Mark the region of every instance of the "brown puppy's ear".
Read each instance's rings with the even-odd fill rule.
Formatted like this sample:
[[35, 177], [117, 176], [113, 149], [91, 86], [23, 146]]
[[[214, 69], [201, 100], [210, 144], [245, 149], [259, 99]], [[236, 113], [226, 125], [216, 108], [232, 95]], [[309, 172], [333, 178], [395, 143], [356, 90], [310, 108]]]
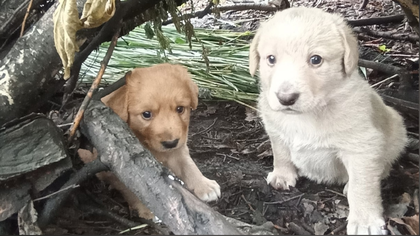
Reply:
[[343, 62], [344, 70], [347, 75], [350, 75], [356, 68], [357, 67], [359, 58], [358, 43], [357, 39], [354, 34], [352, 30], [347, 24], [346, 22], [343, 22], [343, 27], [342, 25], [339, 29], [340, 35], [342, 39], [344, 48], [344, 55]]
[[254, 37], [250, 46], [249, 57], [249, 70], [252, 77], [254, 76], [258, 67], [260, 59], [260, 55], [258, 53], [257, 48], [259, 43], [261, 32], [261, 26], [260, 29], [259, 29]]
[[[112, 109], [120, 118], [126, 122], [127, 122], [128, 118], [128, 96], [127, 85], [126, 85], [125, 85], [108, 95], [102, 98], [101, 100], [104, 104]], [[131, 74], [131, 71], [126, 73], [125, 78], [126, 80], [126, 84]]]
[[188, 88], [190, 92], [191, 99], [191, 103], [190, 105], [193, 110], [197, 108], [198, 104], [198, 87], [196, 83], [192, 80], [191, 75], [188, 71], [189, 70], [185, 67], [181, 65], [173, 65], [174, 67], [178, 71], [179, 75], [182, 79]]
[[198, 104], [198, 87], [196, 83], [190, 78], [189, 81], [188, 81], [191, 92], [191, 106], [194, 111], [197, 108]]

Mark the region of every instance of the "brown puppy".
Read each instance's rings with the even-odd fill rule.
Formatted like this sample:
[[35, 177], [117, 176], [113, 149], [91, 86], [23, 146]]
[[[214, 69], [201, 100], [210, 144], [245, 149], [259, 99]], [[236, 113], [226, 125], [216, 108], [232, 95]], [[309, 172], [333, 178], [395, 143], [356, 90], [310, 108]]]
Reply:
[[[126, 75], [126, 85], [101, 99], [107, 105], [126, 122], [140, 141], [154, 156], [160, 162], [167, 167], [186, 184], [187, 188], [203, 201], [210, 201], [217, 200], [220, 196], [220, 187], [217, 182], [204, 177], [191, 158], [186, 144], [187, 140], [191, 108], [196, 110], [198, 103], [198, 87], [191, 79], [187, 69], [180, 65], [161, 64], [146, 68], [137, 68]], [[121, 191], [125, 198], [132, 208], [138, 209], [140, 215], [142, 207], [136, 207], [140, 202], [131, 191]], [[114, 179], [110, 181], [114, 184], [124, 185], [120, 183], [116, 183]], [[139, 202], [133, 203], [133, 197]]]

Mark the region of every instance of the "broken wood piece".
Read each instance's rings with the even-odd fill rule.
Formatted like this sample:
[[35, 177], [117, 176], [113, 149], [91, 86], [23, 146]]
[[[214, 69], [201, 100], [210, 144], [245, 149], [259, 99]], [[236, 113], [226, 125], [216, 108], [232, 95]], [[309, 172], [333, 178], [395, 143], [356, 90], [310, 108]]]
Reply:
[[162, 220], [174, 234], [241, 234], [238, 230], [226, 221], [221, 214], [213, 210], [178, 183], [168, 169], [157, 162], [153, 156], [143, 147], [134, 135], [126, 123], [109, 108], [102, 103], [97, 101], [91, 101], [89, 108], [86, 112], [83, 120], [81, 124], [82, 132], [92, 143], [98, 151], [100, 160], [111, 169], [116, 176], [152, 211], [155, 216]]
[[64, 159], [68, 156], [66, 148], [64, 144], [63, 136], [61, 130], [57, 128], [53, 121], [43, 116], [35, 116], [21, 122], [11, 127], [5, 128], [0, 132], [0, 164], [0, 181], [29, 172]]
[[29, 182], [25, 182], [21, 184], [15, 184], [15, 183], [8, 185], [0, 185], [0, 221], [6, 220], [9, 217], [17, 212], [29, 202], [31, 198], [29, 192], [31, 186]]

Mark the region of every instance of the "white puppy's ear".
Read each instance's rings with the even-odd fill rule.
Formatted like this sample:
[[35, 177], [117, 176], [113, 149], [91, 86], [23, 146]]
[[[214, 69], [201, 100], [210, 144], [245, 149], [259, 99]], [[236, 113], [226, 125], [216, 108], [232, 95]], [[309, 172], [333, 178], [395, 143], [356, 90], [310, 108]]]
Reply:
[[344, 65], [344, 70], [347, 75], [350, 75], [356, 68], [358, 64], [359, 54], [358, 47], [358, 43], [357, 39], [352, 30], [344, 21], [343, 23], [343, 27], [339, 28], [341, 38], [342, 38], [344, 49], [344, 56], [343, 61]]
[[255, 75], [257, 69], [259, 64], [260, 56], [258, 53], [257, 48], [259, 43], [261, 32], [261, 28], [260, 28], [254, 37], [250, 46], [249, 57], [249, 70], [252, 77]]

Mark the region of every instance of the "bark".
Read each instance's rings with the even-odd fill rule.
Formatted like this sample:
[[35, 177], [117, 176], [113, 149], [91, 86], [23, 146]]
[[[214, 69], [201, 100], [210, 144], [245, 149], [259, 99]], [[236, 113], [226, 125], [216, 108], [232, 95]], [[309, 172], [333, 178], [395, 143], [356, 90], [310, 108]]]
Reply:
[[12, 215], [20, 210], [31, 198], [29, 194], [30, 184], [27, 182], [19, 185], [18, 184], [8, 185], [0, 185], [0, 222], [6, 219]]
[[60, 59], [54, 47], [53, 32], [53, 26], [52, 15], [57, 5], [53, 5], [45, 14], [24, 36], [18, 39], [9, 52], [0, 63], [0, 125], [5, 122], [21, 116], [33, 110], [34, 102], [40, 100], [43, 91], [49, 90], [58, 83], [53, 77], [61, 67]]
[[[7, 39], [8, 40], [10, 36], [20, 29], [29, 4], [30, 0], [0, 0], [0, 22], [2, 22], [0, 26], [0, 50]], [[42, 3], [46, 0], [33, 0], [32, 9], [37, 8]], [[30, 16], [27, 18], [29, 19], [32, 17]], [[27, 23], [31, 23], [28, 20]], [[28, 14], [31, 15], [33, 14]]]
[[198, 199], [175, 180], [170, 179], [170, 171], [157, 162], [149, 152], [145, 150], [138, 140], [133, 134], [126, 123], [101, 102], [92, 100], [89, 108], [86, 112], [81, 126], [83, 134], [87, 136], [98, 151], [99, 156], [102, 162], [110, 168], [113, 172], [157, 217], [163, 221], [174, 234], [241, 234], [235, 228], [224, 219], [222, 215], [214, 211], [207, 205]]
[[64, 159], [67, 157], [67, 152], [62, 133], [51, 120], [44, 117], [38, 117], [33, 120], [24, 121], [0, 132], [0, 164], [0, 181], [35, 170], [39, 168]]

